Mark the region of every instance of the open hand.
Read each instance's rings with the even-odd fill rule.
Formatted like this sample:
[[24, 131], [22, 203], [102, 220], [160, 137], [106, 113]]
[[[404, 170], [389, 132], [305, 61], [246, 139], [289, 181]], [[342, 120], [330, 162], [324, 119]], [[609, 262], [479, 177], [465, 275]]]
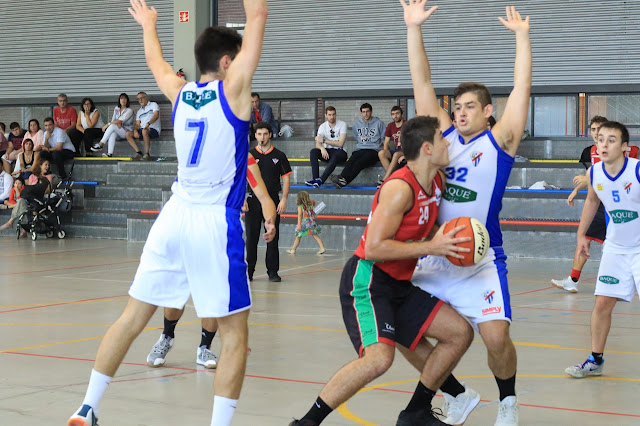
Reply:
[[324, 148], [321, 148], [321, 155], [323, 159], [328, 161], [329, 159], [329, 154], [326, 148], [322, 147]]
[[506, 14], [507, 18], [506, 20], [501, 17], [498, 18], [500, 21], [506, 28], [515, 33], [523, 32], [528, 33], [529, 31], [529, 17], [527, 16], [525, 20], [522, 19], [520, 13], [516, 10], [515, 6], [506, 6]]
[[130, 0], [131, 7], [128, 10], [135, 20], [144, 28], [150, 28], [156, 26], [157, 18], [158, 15], [155, 7], [147, 7], [145, 0]]
[[428, 0], [408, 0], [408, 4], [403, 0], [399, 0], [404, 9], [404, 17], [407, 27], [414, 26], [421, 26], [438, 8], [438, 6], [434, 6], [427, 10], [425, 10]]
[[470, 249], [457, 246], [457, 244], [471, 241], [471, 237], [459, 238], [454, 238], [457, 233], [465, 228], [464, 225], [456, 227], [444, 235], [444, 230], [446, 226], [446, 221], [438, 230], [438, 231], [430, 242], [430, 255], [441, 256], [450, 256], [455, 258], [464, 259], [459, 253], [470, 252]]
[[280, 214], [284, 214], [285, 210], [286, 212], [287, 205], [287, 201], [284, 197], [278, 204], [277, 209], [277, 213]]
[[579, 235], [577, 243], [577, 251], [581, 254], [579, 255], [588, 259], [590, 258], [590, 245], [589, 240], [586, 239], [586, 237], [580, 237]]
[[574, 207], [574, 201], [576, 194], [577, 196], [577, 191], [574, 190], [569, 196], [567, 200], [567, 202], [570, 207]]
[[572, 181], [574, 185], [584, 184], [586, 185], [587, 184], [589, 179], [587, 176], [583, 175], [578, 175], [574, 177]]

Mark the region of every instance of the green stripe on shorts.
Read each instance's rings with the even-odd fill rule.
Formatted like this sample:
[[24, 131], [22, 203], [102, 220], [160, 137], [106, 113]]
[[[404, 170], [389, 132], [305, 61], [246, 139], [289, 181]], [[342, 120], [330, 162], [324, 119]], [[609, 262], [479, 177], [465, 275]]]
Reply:
[[353, 280], [353, 288], [351, 295], [354, 299], [354, 303], [362, 341], [362, 347], [364, 348], [370, 345], [378, 342], [378, 332], [375, 314], [375, 309], [371, 300], [369, 289], [372, 281], [373, 269], [373, 262], [361, 259], [358, 262]]

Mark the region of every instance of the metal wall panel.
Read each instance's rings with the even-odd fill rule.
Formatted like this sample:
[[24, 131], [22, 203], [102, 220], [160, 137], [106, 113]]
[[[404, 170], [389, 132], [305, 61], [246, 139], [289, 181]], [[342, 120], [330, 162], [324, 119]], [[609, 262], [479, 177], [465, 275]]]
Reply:
[[[309, 2], [294, 0], [269, 1], [269, 16], [262, 60], [254, 81], [254, 89], [261, 92], [317, 92], [320, 97], [323, 91], [353, 92], [359, 90], [409, 89], [411, 85], [406, 54], [406, 30], [401, 7], [396, 0], [375, 1], [363, 0], [316, 0]], [[640, 2], [625, 0], [543, 0], [530, 1], [518, 0], [513, 2], [523, 14], [531, 16], [531, 34], [534, 56], [534, 87], [561, 86], [581, 88], [620, 84], [625, 91], [638, 90], [640, 79]], [[515, 36], [502, 26], [496, 17], [504, 15], [505, 0], [438, 0], [428, 3], [440, 5], [440, 9], [423, 27], [426, 47], [432, 64], [433, 80], [437, 88], [452, 88], [462, 81], [480, 81], [491, 87], [512, 87], [515, 46]]]
[[[160, 93], [145, 63], [141, 28], [127, 12], [128, 0], [98, 0], [83, 2], [68, 0], [31, 0], [27, 2], [20, 0], [3, 0], [0, 18], [0, 45], [2, 49], [2, 71], [0, 75], [0, 97], [3, 101], [50, 97], [54, 105], [57, 93], [64, 92], [71, 96], [116, 96], [121, 92], [135, 93], [142, 90], [152, 93]], [[158, 32], [162, 45], [165, 59], [173, 66], [173, 0], [153, 0], [152, 4], [159, 11]]]

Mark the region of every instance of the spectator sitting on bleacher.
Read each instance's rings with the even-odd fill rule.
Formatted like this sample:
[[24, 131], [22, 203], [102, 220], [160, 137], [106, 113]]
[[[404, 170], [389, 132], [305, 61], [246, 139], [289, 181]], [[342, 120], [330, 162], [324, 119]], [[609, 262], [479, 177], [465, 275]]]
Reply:
[[357, 141], [356, 147], [346, 164], [340, 175], [331, 177], [331, 180], [336, 188], [340, 189], [355, 179], [363, 169], [374, 166], [378, 161], [378, 153], [382, 148], [385, 129], [384, 123], [378, 117], [372, 117], [372, 106], [365, 102], [360, 108], [362, 118], [353, 123], [353, 134]]
[[[277, 138], [278, 134], [278, 125], [273, 114], [272, 107], [266, 103], [261, 101], [259, 93], [251, 92], [252, 102], [251, 100], [252, 107], [250, 121], [251, 126], [253, 130], [255, 124], [262, 122], [267, 122], [271, 126], [273, 135], [272, 139]], [[253, 135], [254, 131], [251, 132]]]
[[28, 126], [29, 130], [25, 134], [23, 139], [22, 148], [22, 152], [18, 154], [18, 157], [16, 158], [16, 162], [24, 150], [27, 139], [31, 140], [32, 144], [32, 150], [36, 152], [40, 151], [44, 145], [44, 132], [40, 127], [38, 119], [31, 119]]
[[130, 99], [126, 93], [121, 93], [118, 99], [118, 106], [115, 107], [111, 122], [104, 125], [102, 129], [104, 134], [100, 142], [94, 145], [91, 150], [95, 152], [102, 150], [104, 145], [108, 140], [108, 152], [101, 155], [104, 157], [112, 157], [114, 150], [116, 140], [121, 140], [126, 138], [126, 131], [132, 131], [134, 126], [133, 111], [130, 107]]
[[[136, 153], [134, 160], [139, 160], [150, 161], [150, 140], [158, 138], [161, 131], [159, 107], [157, 103], [149, 101], [148, 95], [144, 92], [138, 92], [137, 99], [141, 105], [140, 109], [136, 112], [136, 121], [132, 131], [127, 131], [125, 135], [127, 140]], [[145, 151], [144, 156], [139, 149], [134, 138], [138, 139], [142, 138], [144, 143]]]
[[24, 178], [28, 178], [31, 173], [30, 170], [37, 154], [34, 151], [34, 143], [31, 139], [27, 138], [23, 142], [23, 148], [16, 160], [15, 168], [12, 174], [15, 177], [21, 176]]
[[52, 163], [56, 164], [60, 178], [65, 179], [67, 176], [64, 167], [64, 161], [68, 159], [73, 159], [75, 155], [76, 150], [71, 140], [65, 131], [60, 128], [55, 126], [54, 121], [51, 117], [47, 117], [44, 121], [45, 133], [44, 137], [45, 143], [44, 147], [41, 151], [49, 151], [51, 154]]
[[96, 108], [92, 99], [86, 96], [82, 101], [80, 110], [77, 115], [76, 128], [68, 133], [78, 154], [83, 151], [79, 141], [83, 141], [84, 152], [89, 156], [95, 140], [101, 138], [103, 135], [102, 127], [104, 123], [101, 117], [101, 112]]
[[5, 154], [9, 144], [8, 141], [5, 136], [6, 128], [6, 127], [5, 123], [0, 122], [0, 157], [4, 155]]
[[403, 112], [402, 108], [398, 106], [391, 107], [392, 122], [387, 125], [385, 132], [385, 138], [383, 148], [378, 154], [381, 163], [386, 172], [385, 176], [377, 182], [379, 187], [396, 169], [400, 168], [403, 161], [406, 165], [402, 151], [401, 136], [402, 125], [406, 122], [403, 117]]
[[0, 173], [0, 204], [4, 204], [4, 201], [9, 199], [12, 187], [13, 187], [13, 177], [9, 174], [3, 170]]
[[[337, 112], [334, 106], [328, 106], [325, 112], [326, 121], [320, 125], [315, 140], [317, 146], [310, 151], [310, 159], [312, 171], [312, 179], [304, 183], [308, 186], [317, 188], [327, 180], [338, 164], [347, 160], [347, 154], [343, 147], [347, 136], [347, 126], [345, 122], [337, 119]], [[319, 175], [319, 160], [328, 163], [322, 175]]]
[[53, 114], [53, 119], [57, 127], [63, 130], [68, 134], [76, 129], [76, 124], [77, 116], [76, 111], [74, 107], [68, 105], [68, 98], [66, 94], [62, 93], [58, 95], [57, 102], [59, 106], [54, 107]]
[[4, 205], [9, 209], [13, 208], [17, 205], [19, 198], [20, 200], [20, 195], [25, 185], [25, 180], [21, 177], [19, 177], [14, 180], [13, 187], [10, 193], [9, 199], [4, 201]]
[[21, 128], [20, 124], [16, 122], [12, 122], [10, 125], [10, 132], [7, 138], [9, 143], [7, 149], [5, 153], [2, 157], [3, 165], [3, 170], [8, 173], [11, 173], [12, 169], [12, 165], [15, 161], [18, 155], [22, 149], [22, 142], [27, 131]]

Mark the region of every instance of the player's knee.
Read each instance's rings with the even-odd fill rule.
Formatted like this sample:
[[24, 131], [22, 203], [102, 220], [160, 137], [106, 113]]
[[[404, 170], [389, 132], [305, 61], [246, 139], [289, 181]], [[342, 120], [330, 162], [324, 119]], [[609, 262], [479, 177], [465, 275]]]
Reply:
[[[393, 347], [380, 347], [383, 346], [388, 346], [383, 344], [377, 344], [366, 349], [365, 350], [364, 359], [366, 362], [371, 380], [382, 375], [390, 368], [393, 363], [395, 351]], [[382, 345], [376, 348], [377, 345]]]
[[596, 300], [594, 305], [594, 309], [597, 313], [606, 314], [611, 312], [615, 306], [617, 299], [609, 297], [603, 296], [596, 296]]
[[502, 329], [496, 329], [482, 335], [484, 342], [488, 352], [497, 354], [501, 354], [505, 352], [508, 348], [508, 347], [513, 345], [507, 329], [506, 330]]
[[143, 134], [141, 135], [148, 136], [150, 132], [149, 133], [149, 129], [145, 128], [143, 128], [141, 133]]

